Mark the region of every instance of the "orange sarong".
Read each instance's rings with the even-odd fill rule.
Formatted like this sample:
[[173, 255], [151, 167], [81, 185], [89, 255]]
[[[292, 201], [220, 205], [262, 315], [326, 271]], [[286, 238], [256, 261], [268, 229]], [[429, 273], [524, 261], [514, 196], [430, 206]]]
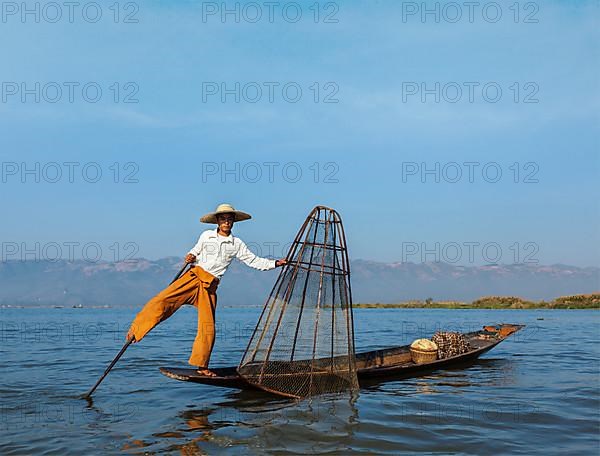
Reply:
[[198, 323], [197, 334], [193, 344], [191, 355], [188, 362], [193, 366], [207, 367], [214, 344], [215, 336], [215, 313], [217, 301], [216, 292], [219, 280], [214, 276], [197, 265], [189, 270], [177, 280], [148, 301], [144, 307], [137, 315], [131, 325], [131, 331], [135, 337], [136, 341], [139, 341], [158, 324], [168, 318], [184, 304], [194, 305], [198, 311]]

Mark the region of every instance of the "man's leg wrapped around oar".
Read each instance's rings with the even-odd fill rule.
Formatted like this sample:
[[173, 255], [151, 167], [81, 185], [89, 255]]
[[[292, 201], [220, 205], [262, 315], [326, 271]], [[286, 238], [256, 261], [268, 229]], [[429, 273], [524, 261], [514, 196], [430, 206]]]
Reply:
[[129, 335], [135, 336], [135, 341], [138, 342], [157, 325], [168, 318], [184, 304], [194, 305], [198, 310], [198, 331], [192, 349], [192, 353], [188, 363], [203, 368], [207, 368], [214, 342], [215, 336], [215, 313], [217, 300], [216, 291], [219, 280], [197, 265], [151, 299], [137, 315], [131, 325]]

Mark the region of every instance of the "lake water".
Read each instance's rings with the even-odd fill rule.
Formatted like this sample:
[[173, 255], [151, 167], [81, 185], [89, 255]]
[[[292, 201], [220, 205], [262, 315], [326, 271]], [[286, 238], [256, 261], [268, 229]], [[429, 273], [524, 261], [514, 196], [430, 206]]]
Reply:
[[[254, 392], [243, 392], [175, 381], [160, 375], [159, 366], [185, 366], [195, 333], [196, 309], [186, 306], [128, 351], [95, 393], [93, 404], [76, 398], [92, 386], [121, 347], [127, 327], [135, 313], [135, 309], [0, 309], [0, 411], [0, 454], [102, 454], [131, 453], [204, 454], [323, 453], [390, 454], [422, 452], [444, 454], [600, 454], [600, 312], [572, 310], [487, 310], [355, 309], [357, 351], [410, 343], [415, 338], [431, 335], [436, 329], [467, 331], [502, 322], [527, 324], [528, 328], [512, 336], [468, 368], [440, 371], [418, 378], [386, 382], [361, 390], [357, 396], [323, 397], [297, 403]], [[211, 366], [237, 365], [260, 312], [258, 308], [222, 308], [218, 308], [218, 335]]]

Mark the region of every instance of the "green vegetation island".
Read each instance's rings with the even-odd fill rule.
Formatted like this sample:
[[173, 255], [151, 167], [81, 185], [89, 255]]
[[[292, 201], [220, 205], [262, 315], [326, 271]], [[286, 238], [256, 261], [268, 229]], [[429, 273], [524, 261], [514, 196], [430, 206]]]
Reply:
[[433, 301], [430, 297], [424, 301], [415, 300], [399, 303], [386, 304], [380, 303], [355, 303], [352, 307], [359, 308], [429, 308], [452, 309], [600, 309], [600, 293], [594, 293], [559, 297], [551, 301], [529, 301], [519, 297], [509, 296], [492, 296], [480, 298], [470, 303], [455, 301]]

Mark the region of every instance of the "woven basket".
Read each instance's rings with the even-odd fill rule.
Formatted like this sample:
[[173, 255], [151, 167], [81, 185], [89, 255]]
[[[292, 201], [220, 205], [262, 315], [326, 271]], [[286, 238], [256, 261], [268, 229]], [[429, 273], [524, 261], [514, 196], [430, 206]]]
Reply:
[[410, 350], [412, 361], [416, 364], [421, 364], [431, 362], [437, 360], [437, 350], [424, 350], [416, 349], [411, 347]]

